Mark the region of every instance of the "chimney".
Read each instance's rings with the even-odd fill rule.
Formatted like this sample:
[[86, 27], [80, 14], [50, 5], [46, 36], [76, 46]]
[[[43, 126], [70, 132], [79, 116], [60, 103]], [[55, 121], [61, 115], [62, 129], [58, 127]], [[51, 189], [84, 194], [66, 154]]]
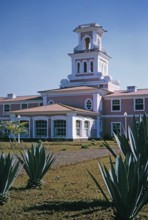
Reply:
[[136, 92], [137, 91], [137, 87], [135, 86], [127, 86], [127, 92]]
[[16, 95], [13, 93], [9, 93], [11, 94], [7, 94], [7, 98], [9, 99], [13, 99], [16, 98]]

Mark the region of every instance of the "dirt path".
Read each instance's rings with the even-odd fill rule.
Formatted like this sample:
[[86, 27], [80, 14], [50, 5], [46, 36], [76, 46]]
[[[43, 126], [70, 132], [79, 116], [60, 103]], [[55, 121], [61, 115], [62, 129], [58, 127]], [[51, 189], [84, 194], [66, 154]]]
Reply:
[[[109, 155], [110, 153], [107, 149], [103, 148], [99, 149], [83, 149], [76, 151], [64, 151], [58, 152], [54, 154], [56, 158], [56, 159], [53, 165], [52, 164], [53, 169], [55, 167], [62, 166], [66, 165], [73, 164], [84, 161], [95, 159], [105, 156]], [[118, 151], [117, 148], [116, 151]]]

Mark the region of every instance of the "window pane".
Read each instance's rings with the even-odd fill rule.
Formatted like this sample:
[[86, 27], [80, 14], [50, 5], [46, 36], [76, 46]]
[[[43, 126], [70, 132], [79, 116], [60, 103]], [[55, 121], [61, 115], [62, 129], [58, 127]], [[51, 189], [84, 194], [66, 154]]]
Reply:
[[80, 63], [77, 63], [77, 73], [80, 73]]
[[144, 99], [136, 99], [135, 104], [136, 104], [135, 109], [138, 110], [143, 110], [144, 109], [143, 100]]
[[112, 111], [117, 111], [118, 110], [119, 112], [120, 108], [120, 100], [112, 100]]
[[91, 60], [90, 67], [90, 72], [93, 72], [93, 62]]
[[27, 108], [27, 104], [25, 103], [22, 104], [22, 109], [26, 109]]
[[76, 135], [81, 136], [81, 123], [78, 119], [76, 122]]
[[92, 102], [89, 98], [86, 102], [86, 109], [91, 110], [92, 108]]
[[89, 123], [90, 122], [86, 121], [85, 120], [84, 125], [85, 136], [89, 136]]
[[120, 135], [121, 129], [120, 123], [112, 123], [112, 136], [114, 132], [115, 134], [119, 133]]
[[35, 136], [38, 137], [47, 137], [47, 121], [41, 120], [37, 121], [35, 123]]
[[5, 112], [9, 112], [10, 111], [10, 107], [7, 103], [5, 106], [4, 104], [4, 110]]
[[55, 136], [60, 137], [66, 136], [66, 121], [64, 120], [55, 120], [54, 123], [54, 136], [57, 137]]
[[84, 62], [84, 71], [86, 74], [87, 70], [87, 64], [88, 63]]

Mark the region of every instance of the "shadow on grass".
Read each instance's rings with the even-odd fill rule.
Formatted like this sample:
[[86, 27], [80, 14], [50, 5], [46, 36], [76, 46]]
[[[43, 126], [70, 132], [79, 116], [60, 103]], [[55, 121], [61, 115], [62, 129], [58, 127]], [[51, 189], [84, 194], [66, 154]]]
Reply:
[[29, 189], [25, 186], [23, 187], [18, 187], [20, 188], [16, 187], [12, 187], [11, 186], [10, 191], [17, 191], [15, 192], [19, 191], [17, 192], [22, 191], [28, 190]]
[[105, 210], [109, 208], [111, 206], [106, 201], [100, 200], [94, 200], [88, 201], [84, 200], [80, 200], [78, 201], [51, 201], [36, 205], [25, 209], [25, 211], [38, 211], [43, 213], [44, 212], [48, 213], [52, 212], [67, 211], [71, 212], [75, 211], [78, 212], [71, 216], [76, 217], [82, 214], [83, 211], [83, 214], [90, 214], [99, 210]]

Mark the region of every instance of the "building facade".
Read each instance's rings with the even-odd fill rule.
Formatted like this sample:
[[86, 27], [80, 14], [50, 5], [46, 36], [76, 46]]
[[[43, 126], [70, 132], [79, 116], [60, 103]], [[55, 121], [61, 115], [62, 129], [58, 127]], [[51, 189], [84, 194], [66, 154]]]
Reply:
[[18, 120], [18, 115], [20, 121], [27, 121], [28, 134], [24, 138], [62, 139], [74, 140], [79, 139], [98, 139], [104, 136], [109, 137], [113, 136], [113, 132], [115, 132], [115, 128], [122, 132], [127, 133], [127, 128], [131, 123], [133, 116], [137, 118], [148, 111], [148, 89], [137, 89], [136, 86], [128, 86], [127, 90], [121, 91], [118, 80], [113, 80], [109, 73], [108, 65], [109, 63], [110, 57], [102, 46], [102, 37], [106, 30], [101, 26], [95, 23], [80, 25], [73, 30], [78, 36], [78, 44], [69, 55], [71, 59], [71, 74], [68, 75], [67, 79], [62, 79], [60, 82], [60, 88], [51, 90], [39, 91], [39, 96], [16, 96], [13, 94], [8, 94], [7, 97], [0, 98], [0, 120]]

